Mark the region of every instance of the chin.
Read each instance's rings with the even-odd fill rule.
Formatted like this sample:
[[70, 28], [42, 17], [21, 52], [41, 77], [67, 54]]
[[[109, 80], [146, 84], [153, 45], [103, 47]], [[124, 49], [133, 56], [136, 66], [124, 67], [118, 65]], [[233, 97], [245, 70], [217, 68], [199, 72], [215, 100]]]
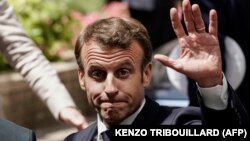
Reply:
[[106, 112], [105, 111], [102, 115], [103, 120], [107, 122], [109, 124], [115, 124], [119, 123], [125, 119], [122, 115], [123, 114], [118, 114], [120, 113], [116, 111], [114, 110], [115, 111], [109, 110], [111, 111]]

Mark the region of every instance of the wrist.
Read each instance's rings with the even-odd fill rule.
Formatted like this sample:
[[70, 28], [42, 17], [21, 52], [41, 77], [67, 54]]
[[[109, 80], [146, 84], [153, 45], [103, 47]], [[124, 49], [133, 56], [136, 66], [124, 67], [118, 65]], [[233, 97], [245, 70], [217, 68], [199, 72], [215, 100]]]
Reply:
[[198, 86], [204, 88], [214, 87], [214, 86], [218, 85], [222, 85], [223, 83], [223, 75], [221, 72], [220, 74], [213, 77], [210, 77], [206, 79], [203, 79], [199, 81], [197, 81]]

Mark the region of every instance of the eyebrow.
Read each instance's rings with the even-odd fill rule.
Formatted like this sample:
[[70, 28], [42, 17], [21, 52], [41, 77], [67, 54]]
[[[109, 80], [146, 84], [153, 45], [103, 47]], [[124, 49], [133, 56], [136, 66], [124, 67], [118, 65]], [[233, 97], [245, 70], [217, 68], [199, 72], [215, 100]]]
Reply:
[[133, 66], [131, 65], [132, 63], [132, 62], [128, 60], [124, 60], [120, 65], [126, 65]]
[[90, 63], [89, 67], [89, 71], [90, 70], [97, 68], [104, 68], [101, 64], [94, 62], [95, 63]]
[[[103, 69], [106, 67], [102, 66], [102, 64], [95, 62], [91, 63], [89, 65], [89, 70], [92, 70], [97, 68], [101, 69], [99, 68]], [[127, 66], [134, 66], [132, 65], [133, 63], [129, 60], [123, 60], [122, 62], [115, 66], [115, 67], [124, 66], [124, 65]]]

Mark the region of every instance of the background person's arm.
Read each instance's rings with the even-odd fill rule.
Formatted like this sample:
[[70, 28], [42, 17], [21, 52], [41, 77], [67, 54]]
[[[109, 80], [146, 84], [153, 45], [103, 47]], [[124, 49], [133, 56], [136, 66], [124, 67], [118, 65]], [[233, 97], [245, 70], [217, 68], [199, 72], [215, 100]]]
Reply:
[[13, 8], [9, 6], [6, 0], [1, 0], [0, 3], [0, 49], [8, 61], [17, 71], [21, 73], [30, 86], [47, 106], [53, 115], [57, 120], [62, 120], [62, 122], [72, 125], [78, 128], [85, 127], [87, 126], [87, 122], [77, 109], [76, 106], [67, 90], [60, 80], [55, 69], [53, 69], [49, 62], [45, 57], [41, 51], [35, 44], [28, 36], [22, 27], [16, 16], [13, 11]]

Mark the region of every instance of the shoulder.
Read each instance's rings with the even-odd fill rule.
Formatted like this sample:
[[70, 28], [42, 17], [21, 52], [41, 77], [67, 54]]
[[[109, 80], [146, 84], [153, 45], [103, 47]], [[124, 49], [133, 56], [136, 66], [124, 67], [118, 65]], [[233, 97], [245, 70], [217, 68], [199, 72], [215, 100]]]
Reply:
[[86, 128], [81, 130], [81, 131], [74, 133], [71, 134], [67, 136], [64, 140], [65, 141], [80, 141], [84, 140], [86, 141], [91, 140], [91, 139], [95, 134], [97, 130], [97, 124], [98, 123], [94, 122], [92, 123]]
[[35, 133], [31, 130], [29, 129], [16, 124], [10, 121], [2, 119], [0, 119], [0, 133], [1, 141], [17, 141], [15, 140], [22, 141], [35, 141], [36, 139]]
[[178, 108], [174, 108], [169, 116], [165, 118], [165, 120], [161, 123], [164, 125], [198, 125], [202, 124], [201, 115], [201, 111], [199, 107], [193, 107], [189, 106], [191, 107]]

